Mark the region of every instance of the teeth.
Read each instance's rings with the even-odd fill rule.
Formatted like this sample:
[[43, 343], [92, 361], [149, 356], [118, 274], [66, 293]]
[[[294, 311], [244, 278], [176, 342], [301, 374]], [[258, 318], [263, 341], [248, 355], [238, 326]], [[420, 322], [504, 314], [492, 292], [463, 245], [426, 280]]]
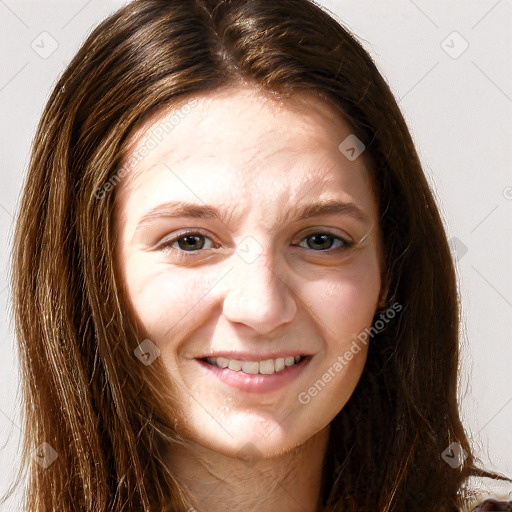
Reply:
[[242, 368], [242, 362], [237, 360], [229, 360], [229, 364], [228, 365], [229, 369], [236, 371], [240, 371]]
[[274, 360], [270, 359], [267, 360], [261, 361], [260, 360], [259, 367], [259, 373], [264, 374], [273, 374], [274, 372]]
[[296, 364], [302, 360], [302, 356], [290, 356], [285, 358], [270, 359], [259, 361], [243, 361], [228, 359], [222, 357], [212, 358], [206, 358], [206, 361], [221, 368], [228, 368], [234, 371], [241, 371], [247, 374], [261, 374], [268, 375], [279, 372], [286, 368]]
[[284, 358], [279, 358], [274, 361], [274, 372], [278, 372], [281, 370], [285, 368], [285, 362]]
[[[259, 362], [243, 361], [241, 364], [241, 368], [242, 372], [250, 374], [257, 374], [259, 371]], [[232, 369], [234, 368], [229, 367]]]
[[219, 367], [224, 368], [228, 367], [229, 361], [228, 359], [220, 357], [218, 357], [216, 363]]

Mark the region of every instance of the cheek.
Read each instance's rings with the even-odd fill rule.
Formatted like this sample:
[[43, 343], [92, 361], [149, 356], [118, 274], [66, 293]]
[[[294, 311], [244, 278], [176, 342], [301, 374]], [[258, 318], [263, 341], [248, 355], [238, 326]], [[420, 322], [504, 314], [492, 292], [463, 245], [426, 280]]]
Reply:
[[326, 339], [335, 339], [339, 343], [346, 344], [371, 324], [378, 301], [380, 289], [380, 276], [377, 260], [371, 256], [345, 269], [326, 275], [324, 280], [317, 280], [309, 284], [304, 293], [316, 316], [321, 319]]
[[206, 276], [188, 269], [175, 269], [171, 271], [163, 265], [151, 261], [141, 255], [133, 257], [126, 262], [125, 271], [125, 280], [129, 297], [136, 314], [138, 323], [145, 336], [158, 343], [163, 344], [166, 340], [175, 338], [180, 332], [184, 332], [194, 317], [195, 308], [199, 306], [202, 299], [212, 286]]

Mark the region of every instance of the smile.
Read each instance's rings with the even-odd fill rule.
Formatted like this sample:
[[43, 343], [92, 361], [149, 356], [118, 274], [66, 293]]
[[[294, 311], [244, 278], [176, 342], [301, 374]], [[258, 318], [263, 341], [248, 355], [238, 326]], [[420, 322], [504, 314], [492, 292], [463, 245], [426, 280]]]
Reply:
[[302, 356], [298, 355], [284, 358], [268, 359], [260, 361], [244, 361], [233, 359], [229, 359], [221, 357], [211, 358], [205, 358], [204, 360], [208, 363], [223, 368], [228, 368], [234, 371], [240, 371], [246, 374], [260, 374], [269, 375], [283, 371], [286, 368], [299, 363], [303, 358]]
[[304, 370], [311, 359], [311, 356], [289, 356], [285, 358], [268, 359], [259, 361], [244, 361], [219, 357], [196, 359], [203, 371], [219, 380], [225, 384], [243, 391], [260, 393], [275, 391], [293, 382]]

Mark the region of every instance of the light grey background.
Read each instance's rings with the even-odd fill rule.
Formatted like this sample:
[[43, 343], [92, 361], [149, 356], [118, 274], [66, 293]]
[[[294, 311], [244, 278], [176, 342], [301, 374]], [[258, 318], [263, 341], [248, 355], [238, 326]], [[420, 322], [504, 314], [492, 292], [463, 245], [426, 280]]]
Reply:
[[[439, 202], [448, 234], [452, 240], [462, 294], [464, 319], [460, 394], [464, 424], [479, 457], [490, 468], [512, 475], [512, 338], [512, 271], [510, 267], [512, 250], [512, 173], [511, 169], [512, 55], [512, 2], [508, 0], [449, 1], [403, 0], [322, 0], [322, 4], [335, 13], [345, 26], [355, 33], [372, 56], [398, 99], [418, 148], [425, 171]], [[21, 430], [19, 426], [17, 360], [10, 306], [8, 283], [9, 254], [12, 238], [13, 220], [36, 126], [55, 81], [92, 29], [107, 15], [128, 2], [94, 0], [36, 1], [0, 0], [0, 32], [2, 63], [0, 71], [0, 141], [1, 145], [0, 230], [0, 348], [2, 355], [0, 366], [0, 492], [4, 492], [17, 465]], [[1, 510], [18, 510], [17, 500], [13, 500]]]

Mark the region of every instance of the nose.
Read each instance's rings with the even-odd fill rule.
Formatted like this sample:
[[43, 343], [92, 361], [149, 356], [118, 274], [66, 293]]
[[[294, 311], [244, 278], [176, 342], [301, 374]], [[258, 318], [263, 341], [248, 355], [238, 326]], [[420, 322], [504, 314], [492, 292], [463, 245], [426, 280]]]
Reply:
[[229, 321], [246, 325], [263, 335], [268, 334], [282, 326], [291, 322], [295, 317], [297, 309], [296, 298], [294, 292], [276, 268], [274, 259], [263, 253], [254, 262], [248, 262], [234, 254], [235, 267], [230, 273], [223, 305], [223, 314]]

